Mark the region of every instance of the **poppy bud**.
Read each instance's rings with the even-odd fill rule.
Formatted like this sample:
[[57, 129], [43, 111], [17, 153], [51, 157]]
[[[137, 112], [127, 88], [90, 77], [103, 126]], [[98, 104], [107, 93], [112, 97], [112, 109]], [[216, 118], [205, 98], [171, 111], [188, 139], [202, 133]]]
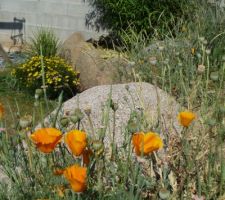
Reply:
[[198, 66], [197, 70], [198, 74], [203, 74], [205, 71], [205, 66], [202, 64], [198, 65]]
[[219, 79], [219, 73], [217, 72], [211, 72], [210, 75], [210, 79], [214, 81], [218, 81]]
[[21, 128], [25, 128], [29, 127], [32, 123], [32, 116], [30, 115], [25, 115], [24, 117], [20, 118], [19, 123], [19, 124]]
[[69, 123], [69, 122], [68, 118], [64, 117], [60, 120], [60, 125], [61, 123], [62, 127], [66, 127]]
[[81, 121], [83, 119], [84, 115], [81, 110], [82, 109], [77, 108], [76, 110], [75, 108], [75, 113], [79, 118]]

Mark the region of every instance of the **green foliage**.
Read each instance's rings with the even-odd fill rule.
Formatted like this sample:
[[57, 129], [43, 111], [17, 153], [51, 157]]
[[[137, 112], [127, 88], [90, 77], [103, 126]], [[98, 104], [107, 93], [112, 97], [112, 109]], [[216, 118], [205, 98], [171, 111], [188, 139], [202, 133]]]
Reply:
[[196, 41], [196, 38], [200, 37], [204, 37], [205, 38], [207, 43], [206, 47], [212, 50], [212, 55], [211, 57], [213, 62], [218, 62], [222, 58], [225, 53], [225, 33], [224, 29], [225, 19], [224, 9], [220, 7], [215, 3], [202, 3], [202, 7], [201, 5], [198, 10], [195, 14], [194, 16], [195, 20], [190, 22], [187, 27], [188, 33], [189, 38], [194, 41]]
[[47, 87], [47, 92], [50, 98], [54, 98], [63, 90], [66, 94], [71, 96], [75, 91], [76, 93], [79, 83], [78, 72], [73, 70], [72, 66], [68, 65], [64, 60], [58, 57], [43, 57], [44, 69], [42, 72], [42, 65], [40, 56], [34, 56], [24, 63], [21, 64], [14, 69], [12, 73], [17, 79], [22, 87], [27, 88], [33, 92], [34, 90], [43, 87], [43, 74], [44, 76], [45, 84]]
[[[225, 76], [223, 71], [225, 50], [224, 48], [225, 42], [225, 33], [223, 29], [225, 21], [224, 13], [223, 9], [210, 4], [203, 4], [193, 15], [196, 20], [194, 21], [187, 21], [186, 24], [183, 24], [181, 32], [176, 32], [176, 38], [166, 38], [162, 41], [160, 37], [148, 38], [144, 38], [142, 34], [138, 34], [134, 31], [126, 32], [127, 47], [129, 59], [134, 62], [133, 68], [132, 70], [136, 72], [136, 77], [143, 81], [154, 83], [156, 82], [159, 87], [180, 99], [184, 96], [188, 95], [192, 90], [193, 85], [201, 76], [201, 84], [205, 84], [205, 89], [220, 87], [221, 83], [217, 80], [212, 80], [213, 74], [220, 74], [221, 76]], [[203, 95], [206, 91], [199, 88], [198, 95]], [[199, 65], [203, 67], [204, 68], [203, 72], [199, 72]], [[122, 73], [128, 75], [130, 73]]]
[[56, 56], [59, 49], [59, 44], [60, 44], [59, 40], [52, 30], [50, 29], [46, 29], [42, 28], [38, 30], [31, 39], [30, 41], [29, 48], [29, 52], [30, 54], [35, 56], [37, 55], [41, 55], [41, 51], [43, 56], [48, 57], [52, 56]]
[[187, 19], [189, 15], [189, 11], [194, 9], [194, 5], [192, 1], [180, 0], [151, 0], [153, 1], [145, 0], [88, 0], [93, 9], [86, 17], [86, 22], [88, 25], [96, 27], [98, 29], [103, 28], [113, 32], [119, 36], [123, 35], [123, 30], [127, 31], [131, 28], [133, 30], [137, 33], [143, 33], [146, 37], [154, 34], [156, 29], [160, 32], [164, 33], [174, 29], [180, 18]]

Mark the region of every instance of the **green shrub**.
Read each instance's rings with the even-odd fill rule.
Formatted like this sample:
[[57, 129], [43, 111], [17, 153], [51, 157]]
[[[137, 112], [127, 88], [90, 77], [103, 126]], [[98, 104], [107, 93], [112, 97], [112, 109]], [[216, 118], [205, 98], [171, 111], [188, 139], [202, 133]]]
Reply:
[[86, 24], [92, 26], [96, 27], [98, 29], [102, 28], [111, 31], [120, 36], [123, 35], [123, 31], [131, 28], [133, 30], [137, 33], [141, 32], [146, 36], [152, 35], [155, 31], [157, 29], [162, 32], [166, 30], [172, 30], [178, 22], [180, 18], [187, 18], [191, 12], [189, 12], [191, 9], [193, 14], [193, 9], [196, 4], [192, 4], [192, 1], [180, 0], [151, 0], [153, 1], [145, 0], [94, 0], [87, 0], [92, 7], [92, 11], [86, 16]]
[[[54, 98], [63, 90], [66, 94], [70, 94], [76, 91], [79, 84], [78, 72], [73, 70], [72, 66], [68, 65], [64, 60], [58, 57], [43, 57], [44, 69], [44, 76], [45, 84], [47, 87], [47, 92], [50, 98]], [[38, 88], [41, 88], [43, 84], [41, 57], [39, 56], [34, 56], [24, 63], [19, 65], [18, 67], [14, 69], [12, 73], [18, 80], [21, 86], [29, 89], [33, 91]]]
[[34, 34], [30, 41], [29, 48], [29, 53], [34, 56], [37, 55], [41, 55], [41, 51], [43, 56], [48, 57], [52, 56], [56, 56], [58, 51], [60, 42], [56, 35], [55, 35], [53, 31], [54, 30], [41, 28], [35, 33]]

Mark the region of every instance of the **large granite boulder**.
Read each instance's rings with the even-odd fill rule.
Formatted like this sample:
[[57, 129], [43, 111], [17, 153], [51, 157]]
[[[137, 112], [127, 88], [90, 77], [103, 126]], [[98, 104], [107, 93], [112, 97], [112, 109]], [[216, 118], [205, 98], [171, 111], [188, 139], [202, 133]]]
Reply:
[[[91, 130], [87, 115], [87, 110], [91, 111], [90, 115], [94, 128], [95, 136], [96, 138], [100, 129], [105, 127], [102, 121], [104, 110], [108, 101], [111, 89], [112, 88], [111, 98], [113, 102], [117, 104], [118, 108], [115, 113], [116, 124], [115, 129], [115, 140], [119, 147], [123, 142], [126, 135], [126, 127], [131, 116], [134, 111], [138, 113], [143, 112], [149, 124], [148, 125], [153, 127], [157, 124], [161, 127], [149, 131], [156, 131], [163, 136], [170, 134], [177, 134], [180, 130], [177, 120], [178, 111], [180, 106], [172, 97], [162, 90], [148, 83], [140, 83], [118, 84], [112, 86], [108, 85], [97, 86], [87, 90], [77, 95], [65, 102], [62, 106], [62, 110], [59, 112], [57, 126], [60, 126], [60, 119], [70, 118], [73, 114], [77, 107], [85, 114], [80, 127], [86, 130], [89, 135], [92, 135]], [[113, 110], [110, 108], [109, 119], [109, 124], [107, 128], [105, 140], [106, 147], [111, 142], [113, 129]], [[50, 126], [49, 120], [51, 116], [54, 116], [55, 110], [45, 121], [45, 126]], [[75, 128], [75, 127], [71, 122], [65, 131]]]
[[[119, 73], [118, 69], [122, 67], [129, 67], [126, 59], [120, 54], [115, 51], [107, 51], [99, 48], [95, 48], [92, 44], [85, 41], [81, 33], [77, 32], [71, 35], [64, 43], [62, 46], [62, 51], [61, 56], [65, 58], [74, 68], [80, 72], [80, 87], [81, 91], [85, 90], [94, 86], [107, 84], [111, 84], [120, 83], [124, 81], [122, 76]], [[125, 71], [124, 69], [120, 71]]]

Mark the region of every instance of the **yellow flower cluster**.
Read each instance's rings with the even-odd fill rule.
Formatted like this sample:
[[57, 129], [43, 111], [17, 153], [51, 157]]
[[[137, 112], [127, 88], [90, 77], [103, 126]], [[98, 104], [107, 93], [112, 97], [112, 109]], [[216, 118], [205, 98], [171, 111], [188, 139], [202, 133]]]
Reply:
[[[56, 92], [61, 90], [61, 89], [70, 87], [72, 90], [76, 88], [79, 84], [79, 73], [72, 68], [72, 66], [66, 63], [65, 60], [59, 57], [55, 56], [56, 57], [43, 57], [44, 69], [44, 73], [45, 83], [47, 87]], [[24, 63], [19, 65], [18, 67], [14, 69], [12, 73], [22, 84], [23, 85], [28, 88], [35, 89], [41, 87], [42, 83], [42, 67], [41, 56], [33, 56], [35, 57], [31, 57], [28, 61]]]

